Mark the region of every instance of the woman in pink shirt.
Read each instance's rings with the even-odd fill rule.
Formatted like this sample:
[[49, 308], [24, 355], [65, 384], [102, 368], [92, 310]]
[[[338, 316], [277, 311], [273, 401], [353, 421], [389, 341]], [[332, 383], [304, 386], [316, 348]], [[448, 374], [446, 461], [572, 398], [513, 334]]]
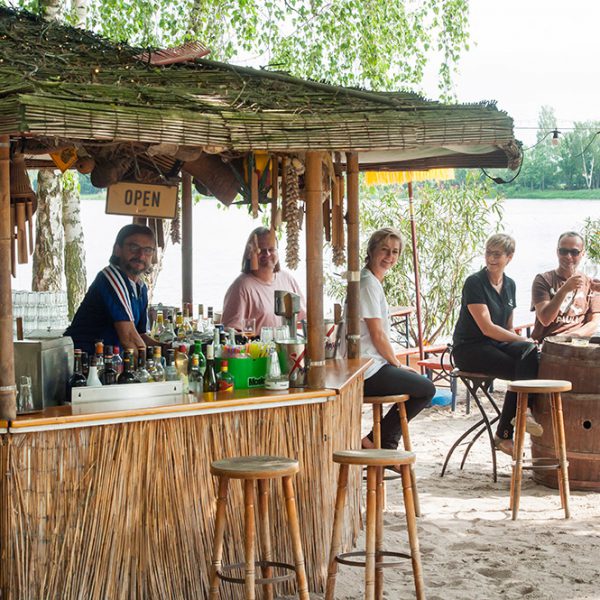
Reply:
[[242, 272], [231, 285], [225, 294], [222, 318], [222, 323], [227, 327], [232, 327], [239, 331], [243, 330], [243, 320], [255, 318], [256, 334], [260, 333], [262, 327], [276, 327], [282, 324], [281, 317], [274, 314], [274, 291], [281, 290], [293, 292], [301, 296], [301, 311], [298, 319], [305, 318], [306, 307], [304, 298], [298, 284], [291, 274], [280, 269], [276, 238], [267, 227], [259, 227], [251, 232], [245, 247], [242, 264]]

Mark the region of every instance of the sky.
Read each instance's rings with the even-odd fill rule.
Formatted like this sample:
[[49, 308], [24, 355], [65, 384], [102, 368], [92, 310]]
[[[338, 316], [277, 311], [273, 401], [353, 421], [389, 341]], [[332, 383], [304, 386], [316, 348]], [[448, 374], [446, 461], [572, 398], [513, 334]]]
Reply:
[[[523, 128], [536, 127], [540, 106], [547, 105], [554, 108], [559, 128], [572, 126], [573, 121], [600, 120], [600, 62], [598, 58], [598, 25], [600, 21], [600, 3], [595, 0], [470, 0], [470, 17], [471, 49], [463, 55], [455, 81], [455, 92], [459, 102], [471, 102], [485, 100], [496, 100], [499, 108], [506, 111], [515, 120], [515, 136], [527, 145], [535, 142], [535, 130]], [[436, 85], [432, 75], [425, 83], [425, 93], [430, 97], [437, 97]]]

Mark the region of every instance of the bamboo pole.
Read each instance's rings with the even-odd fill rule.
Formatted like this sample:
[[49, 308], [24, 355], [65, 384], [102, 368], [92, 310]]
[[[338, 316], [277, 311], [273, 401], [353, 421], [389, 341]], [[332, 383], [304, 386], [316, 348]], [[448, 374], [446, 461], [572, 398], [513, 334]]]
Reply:
[[360, 354], [359, 311], [360, 293], [360, 264], [359, 251], [360, 247], [359, 234], [359, 195], [358, 172], [359, 166], [357, 153], [346, 153], [347, 171], [347, 208], [348, 248], [348, 269], [349, 273], [347, 291], [347, 338], [348, 358], [358, 358]]
[[193, 225], [192, 202], [192, 179], [190, 173], [182, 172], [182, 199], [181, 222], [181, 241], [182, 263], [182, 305], [188, 303], [193, 306]]
[[10, 139], [8, 135], [1, 135], [0, 140], [0, 419], [12, 420], [16, 418], [16, 388], [15, 384], [12, 316], [11, 273], [11, 238], [13, 234], [11, 230], [10, 207]]
[[[413, 249], [413, 264], [415, 280], [416, 313], [417, 321], [417, 339], [419, 351], [419, 358], [421, 362], [424, 358], [423, 339], [422, 316], [420, 282], [419, 263], [415, 216], [414, 212], [413, 191], [412, 181], [408, 181], [409, 206], [409, 210], [411, 230], [411, 237]], [[424, 367], [421, 367], [421, 373], [424, 374]]]
[[306, 152], [306, 226], [307, 280], [307, 311], [308, 329], [307, 354], [309, 367], [308, 372], [308, 387], [323, 388], [325, 383], [325, 361], [323, 309], [323, 236], [322, 183], [322, 154], [318, 152]]

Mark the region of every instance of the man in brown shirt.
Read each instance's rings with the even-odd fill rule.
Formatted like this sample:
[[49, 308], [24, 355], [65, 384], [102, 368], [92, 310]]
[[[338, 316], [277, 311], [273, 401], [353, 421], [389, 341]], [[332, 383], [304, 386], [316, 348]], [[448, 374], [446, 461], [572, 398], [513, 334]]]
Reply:
[[539, 342], [550, 335], [565, 334], [584, 337], [593, 335], [600, 327], [600, 281], [591, 279], [577, 270], [585, 252], [583, 237], [574, 231], [562, 233], [558, 240], [557, 253], [559, 264], [557, 269], [536, 275], [532, 287], [532, 307], [536, 316], [532, 338]]

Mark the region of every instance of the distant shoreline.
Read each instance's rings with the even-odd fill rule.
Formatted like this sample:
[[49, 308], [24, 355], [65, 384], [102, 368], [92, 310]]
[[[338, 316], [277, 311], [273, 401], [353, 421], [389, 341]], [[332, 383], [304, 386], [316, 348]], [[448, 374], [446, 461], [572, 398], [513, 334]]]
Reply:
[[508, 199], [531, 199], [550, 200], [554, 199], [561, 200], [600, 200], [600, 189], [582, 190], [530, 190], [505, 188], [499, 187], [499, 191]]

